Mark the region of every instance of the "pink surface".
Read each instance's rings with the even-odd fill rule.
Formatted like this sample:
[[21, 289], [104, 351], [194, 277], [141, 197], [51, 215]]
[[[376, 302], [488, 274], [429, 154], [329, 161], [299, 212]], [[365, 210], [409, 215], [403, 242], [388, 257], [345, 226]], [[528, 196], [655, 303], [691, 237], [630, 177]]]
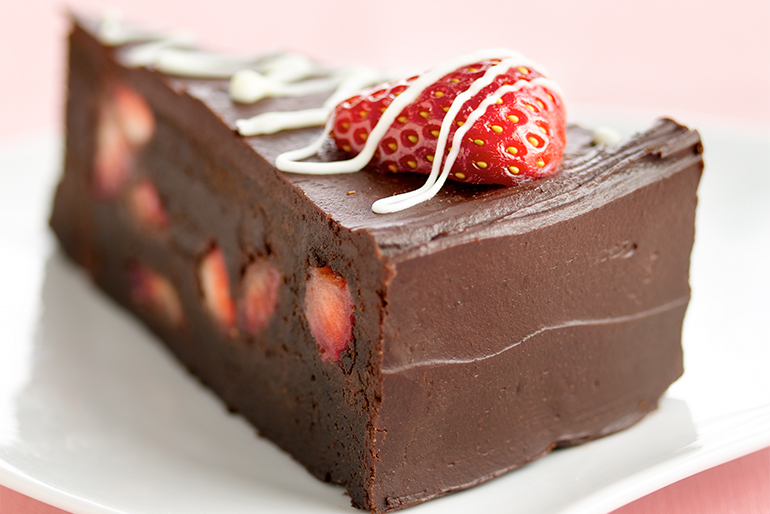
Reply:
[[[685, 479], [618, 509], [611, 514], [767, 514], [770, 510], [770, 447]], [[0, 514], [69, 514], [64, 511], [50, 506], [0, 486]], [[351, 508], [349, 512], [358, 512]]]
[[[402, 0], [383, 2], [296, 0], [292, 2], [245, 2], [238, 0], [219, 0], [214, 4], [197, 0], [111, 0], [108, 4], [119, 9], [126, 17], [163, 27], [189, 30], [198, 35], [203, 43], [217, 48], [256, 52], [277, 46], [305, 51], [326, 62], [356, 62], [399, 68], [423, 69], [455, 55], [486, 47], [499, 46], [513, 47], [545, 65], [573, 103], [623, 105], [654, 109], [661, 114], [695, 113], [770, 123], [770, 3], [765, 0], [740, 0], [713, 2], [654, 0], [635, 2], [544, 0], [529, 2], [504, 2], [493, 0], [456, 1], [444, 0], [440, 4]], [[66, 7], [99, 15], [105, 4], [99, 0], [0, 1], [0, 139], [59, 125], [63, 94], [65, 17]]]
[[740, 514], [770, 514], [770, 447], [703, 472], [653, 493], [617, 510], [612, 514], [721, 514], [725, 513]]

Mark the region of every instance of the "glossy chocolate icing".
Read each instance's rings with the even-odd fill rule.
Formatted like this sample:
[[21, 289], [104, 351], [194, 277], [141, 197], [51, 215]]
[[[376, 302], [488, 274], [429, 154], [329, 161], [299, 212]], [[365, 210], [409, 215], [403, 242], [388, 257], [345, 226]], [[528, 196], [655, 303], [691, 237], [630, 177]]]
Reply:
[[[565, 161], [556, 177], [507, 188], [447, 184], [433, 200], [398, 213], [380, 216], [369, 211], [373, 200], [419, 187], [424, 176], [371, 172], [325, 177], [283, 174], [272, 166], [278, 153], [306, 145], [320, 130], [308, 129], [244, 138], [234, 132], [234, 120], [261, 112], [319, 105], [324, 96], [264, 100], [250, 107], [231, 103], [223, 81], [171, 78], [144, 68], [128, 69], [120, 65], [120, 49], [103, 46], [85, 29], [76, 25], [71, 36], [66, 170], [57, 192], [51, 223], [65, 250], [90, 271], [99, 285], [154, 330], [182, 362], [226, 402], [321, 479], [346, 485], [354, 505], [382, 512], [400, 508], [484, 481], [540, 457], [555, 447], [581, 443], [625, 428], [656, 407], [660, 395], [682, 373], [681, 326], [689, 298], [689, 256], [693, 241], [696, 190], [702, 167], [699, 134], [666, 119], [611, 150], [593, 147], [590, 131], [570, 126]], [[102, 88], [114, 81], [128, 84], [146, 98], [155, 114], [157, 133], [138, 157], [137, 167], [155, 182], [171, 219], [168, 233], [149, 235], [133, 226], [119, 203], [93, 200], [88, 184], [92, 167], [96, 102]], [[275, 316], [263, 334], [223, 333], [202, 308], [195, 272], [202, 254], [214, 242], [221, 247], [234, 282], [252, 258], [268, 258], [284, 277]], [[327, 266], [344, 276], [351, 288], [355, 307], [354, 341], [339, 363], [322, 361], [301, 309], [309, 266]], [[126, 264], [141, 261], [169, 277], [179, 291], [187, 322], [181, 329], [163, 324], [132, 302], [125, 280]], [[329, 144], [318, 158], [341, 158]]]

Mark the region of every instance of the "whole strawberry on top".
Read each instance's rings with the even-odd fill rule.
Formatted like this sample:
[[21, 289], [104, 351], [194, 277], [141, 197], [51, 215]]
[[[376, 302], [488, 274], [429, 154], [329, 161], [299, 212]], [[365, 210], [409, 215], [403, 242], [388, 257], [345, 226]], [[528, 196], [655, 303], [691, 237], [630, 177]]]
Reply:
[[[510, 66], [496, 74], [490, 83], [465, 100], [449, 126], [442, 161], [449, 155], [455, 133], [490, 96], [495, 95], [494, 101], [476, 113], [462, 136], [459, 152], [449, 172], [449, 178], [466, 183], [511, 185], [555, 173], [561, 160], [566, 138], [566, 116], [561, 98], [541, 73], [529, 66]], [[487, 59], [459, 68], [445, 75], [421, 92], [417, 99], [404, 108], [379, 142], [370, 164], [386, 171], [429, 173], [435, 158], [443, 121], [458, 96], [467, 91], [492, 68], [500, 65], [501, 59]], [[330, 133], [339, 148], [353, 155], [362, 151], [369, 136], [388, 106], [419, 77], [413, 77], [367, 90], [337, 105]]]

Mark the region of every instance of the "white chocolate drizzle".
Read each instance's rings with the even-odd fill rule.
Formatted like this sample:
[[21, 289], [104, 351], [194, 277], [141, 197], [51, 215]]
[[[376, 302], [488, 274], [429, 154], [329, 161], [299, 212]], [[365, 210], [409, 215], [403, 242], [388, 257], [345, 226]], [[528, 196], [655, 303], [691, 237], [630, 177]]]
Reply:
[[[367, 67], [345, 68], [331, 74], [328, 83], [333, 86], [325, 89], [336, 88], [321, 107], [297, 111], [278, 111], [259, 114], [251, 118], [236, 120], [236, 127], [241, 135], [250, 136], [275, 133], [284, 130], [324, 125], [337, 104], [350, 97], [365, 88], [380, 82], [386, 78], [381, 72]], [[253, 98], [260, 99], [266, 96], [298, 96], [323, 91], [310, 81], [298, 84], [282, 84], [271, 81], [269, 77], [257, 79], [250, 74], [249, 81], [253, 83], [248, 87], [240, 83], [244, 79], [242, 74], [235, 85], [231, 82], [231, 98], [234, 94], [239, 98], [249, 99]], [[306, 158], [316, 152], [312, 152], [301, 158]]]
[[520, 54], [506, 49], [490, 49], [457, 58], [433, 69], [418, 78], [390, 104], [373, 129], [360, 153], [353, 158], [345, 161], [325, 162], [301, 162], [319, 151], [327, 136], [333, 120], [329, 119], [323, 134], [307, 147], [281, 154], [276, 158], [276, 168], [285, 172], [313, 174], [319, 175], [357, 172], [363, 169], [372, 158], [380, 142], [404, 108], [416, 100], [422, 92], [444, 76], [459, 68], [487, 59], [502, 58], [499, 63], [491, 67], [465, 91], [457, 95], [442, 122], [437, 143], [436, 158], [432, 164], [431, 171], [424, 185], [413, 191], [378, 200], [372, 206], [372, 211], [379, 214], [398, 212], [433, 198], [444, 184], [458, 155], [463, 137], [490, 106], [505, 94], [527, 87], [542, 86], [561, 96], [561, 91], [553, 81], [541, 77], [530, 81], [521, 79], [512, 85], [503, 86], [483, 101], [469, 116], [464, 125], [455, 132], [452, 142], [452, 148], [445, 162], [443, 157], [452, 123], [464, 105], [483, 89], [493, 83], [496, 78], [513, 68], [522, 66], [541, 71], [540, 67]]
[[604, 126], [600, 126], [593, 129], [592, 140], [594, 145], [606, 147], [613, 147], [618, 145], [622, 139], [619, 133], [612, 128]]
[[287, 97], [298, 96], [305, 96], [333, 89], [338, 80], [326, 78], [305, 80], [295, 83], [288, 83], [275, 80], [263, 73], [250, 69], [244, 69], [235, 73], [230, 80], [229, 93], [233, 101], [244, 104], [250, 104], [271, 96], [283, 96]]

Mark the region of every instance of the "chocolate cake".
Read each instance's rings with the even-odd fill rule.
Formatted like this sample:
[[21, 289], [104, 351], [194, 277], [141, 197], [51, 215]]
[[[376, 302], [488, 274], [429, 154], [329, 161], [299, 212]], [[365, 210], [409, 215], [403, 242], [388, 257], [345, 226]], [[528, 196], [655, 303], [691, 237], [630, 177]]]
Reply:
[[[612, 148], [594, 144], [591, 131], [569, 125], [562, 163], [554, 176], [507, 187], [448, 182], [431, 200], [385, 216], [371, 211], [373, 201], [417, 188], [425, 181], [422, 175], [373, 171], [325, 176], [283, 173], [274, 167], [278, 154], [305, 146], [323, 131], [319, 126], [246, 137], [238, 133], [236, 121], [266, 112], [312, 108], [323, 104], [329, 92], [266, 98], [249, 105], [230, 100], [228, 79], [176, 74], [128, 61], [137, 41], [108, 42], [95, 24], [79, 20], [70, 34], [66, 167], [55, 197], [51, 225], [67, 254], [87, 270], [102, 290], [149, 326], [188, 369], [259, 430], [323, 480], [344, 485], [356, 507], [384, 513], [478, 484], [541, 457], [555, 448], [585, 442], [629, 427], [655, 408], [662, 393], [682, 374], [681, 328], [690, 293], [688, 281], [697, 187], [703, 167], [699, 134], [668, 119]], [[313, 160], [330, 161], [346, 158], [330, 143]]]

